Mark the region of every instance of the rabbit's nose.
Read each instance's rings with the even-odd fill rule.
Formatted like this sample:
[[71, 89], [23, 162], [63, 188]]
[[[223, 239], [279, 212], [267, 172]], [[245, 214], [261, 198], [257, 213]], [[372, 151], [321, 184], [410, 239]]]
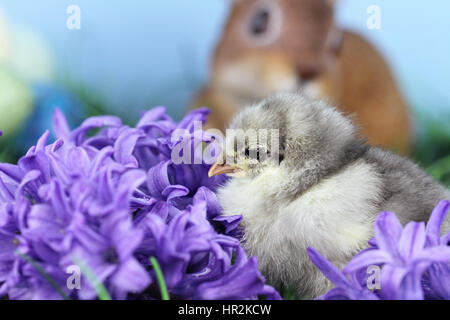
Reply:
[[318, 68], [314, 66], [299, 66], [297, 69], [297, 73], [300, 78], [304, 81], [311, 81], [315, 79], [319, 76], [320, 71], [319, 68]]

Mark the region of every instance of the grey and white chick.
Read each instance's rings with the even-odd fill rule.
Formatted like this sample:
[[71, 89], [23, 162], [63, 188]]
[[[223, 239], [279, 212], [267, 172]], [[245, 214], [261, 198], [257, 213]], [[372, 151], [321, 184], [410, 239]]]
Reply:
[[[257, 256], [261, 270], [271, 284], [293, 286], [299, 296], [310, 298], [317, 297], [331, 288], [331, 284], [311, 262], [306, 249], [311, 246], [341, 269], [360, 250], [367, 246], [372, 234], [374, 218], [382, 211], [393, 211], [402, 222], [427, 220], [432, 210], [440, 200], [450, 200], [450, 191], [435, 181], [413, 162], [389, 151], [367, 145], [358, 135], [357, 129], [350, 119], [323, 101], [310, 100], [300, 94], [283, 94], [274, 96], [254, 106], [246, 108], [234, 118], [226, 135], [224, 152], [210, 170], [210, 176], [226, 173], [232, 177], [217, 193], [225, 215], [242, 215], [244, 232], [243, 244], [249, 255]], [[269, 130], [269, 136], [264, 144], [258, 139], [243, 139], [243, 149], [239, 150], [238, 135], [248, 130]], [[278, 132], [279, 146], [274, 150], [270, 150], [274, 145], [271, 132]], [[441, 232], [450, 231], [449, 214]], [[265, 152], [269, 156], [260, 156]]]

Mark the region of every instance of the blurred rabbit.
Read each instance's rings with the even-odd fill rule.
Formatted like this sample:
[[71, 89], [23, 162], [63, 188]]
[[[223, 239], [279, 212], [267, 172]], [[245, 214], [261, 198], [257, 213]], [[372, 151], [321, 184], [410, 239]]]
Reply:
[[361, 127], [362, 135], [366, 136], [371, 144], [387, 147], [406, 154], [411, 146], [411, 130], [408, 111], [387, 64], [373, 46], [357, 34], [337, 27], [334, 22], [334, 0], [235, 0], [223, 34], [213, 57], [210, 81], [197, 95], [192, 105], [197, 107], [206, 105], [213, 110], [208, 126], [224, 130], [235, 113], [245, 105], [262, 99], [275, 92], [303, 90], [308, 95], [318, 98], [324, 98], [348, 114], [354, 114], [357, 122]]

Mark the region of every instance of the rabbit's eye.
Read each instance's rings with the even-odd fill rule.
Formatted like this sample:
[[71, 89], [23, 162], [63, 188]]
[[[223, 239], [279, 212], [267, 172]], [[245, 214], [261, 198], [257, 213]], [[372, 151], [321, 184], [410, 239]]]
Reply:
[[245, 38], [253, 45], [266, 46], [271, 44], [277, 40], [281, 34], [283, 15], [281, 8], [274, 0], [261, 0], [257, 1], [247, 17], [244, 21], [243, 28]]
[[263, 34], [267, 32], [269, 25], [270, 14], [268, 10], [266, 9], [262, 9], [257, 12], [253, 17], [250, 22], [250, 26], [249, 26], [251, 34], [255, 36], [258, 36]]

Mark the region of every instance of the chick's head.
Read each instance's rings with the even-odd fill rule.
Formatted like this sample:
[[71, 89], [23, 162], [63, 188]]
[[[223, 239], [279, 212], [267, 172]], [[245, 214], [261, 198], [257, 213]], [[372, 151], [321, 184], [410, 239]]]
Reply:
[[306, 175], [319, 171], [332, 170], [360, 154], [365, 150], [365, 145], [357, 136], [357, 130], [350, 119], [325, 102], [311, 99], [301, 94], [278, 94], [264, 100], [260, 103], [246, 108], [235, 117], [226, 133], [222, 155], [218, 157], [210, 172], [210, 176], [225, 173], [236, 178], [255, 178], [267, 169], [283, 169], [290, 173], [293, 178], [299, 174]]

